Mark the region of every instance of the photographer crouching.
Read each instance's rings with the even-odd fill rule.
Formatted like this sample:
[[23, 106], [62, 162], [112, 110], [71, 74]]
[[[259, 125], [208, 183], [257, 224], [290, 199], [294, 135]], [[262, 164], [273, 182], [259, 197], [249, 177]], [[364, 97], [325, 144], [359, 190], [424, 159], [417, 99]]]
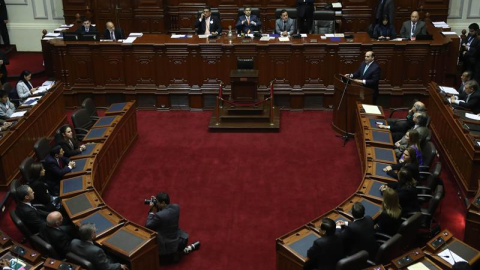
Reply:
[[157, 239], [159, 248], [160, 262], [162, 264], [175, 263], [179, 261], [187, 244], [189, 235], [179, 228], [179, 224], [180, 208], [178, 204], [170, 204], [170, 199], [168, 194], [163, 192], [159, 192], [156, 197], [152, 196], [150, 200], [145, 200], [145, 204], [150, 204], [150, 209], [146, 223], [146, 227], [157, 232]]

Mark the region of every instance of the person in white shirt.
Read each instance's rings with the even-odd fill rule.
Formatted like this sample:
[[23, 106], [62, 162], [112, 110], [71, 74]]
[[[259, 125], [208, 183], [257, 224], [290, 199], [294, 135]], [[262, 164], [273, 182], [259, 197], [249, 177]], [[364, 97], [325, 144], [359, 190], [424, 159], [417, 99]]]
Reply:
[[15, 105], [11, 102], [9, 100], [7, 92], [3, 90], [0, 90], [0, 118], [5, 119], [10, 118], [10, 117], [15, 111]]
[[19, 80], [16, 86], [16, 88], [19, 98], [23, 100], [27, 98], [32, 95], [37, 89], [37, 88], [32, 85], [30, 81], [32, 76], [31, 72], [27, 70], [24, 70], [20, 75]]
[[195, 26], [198, 35], [218, 35], [222, 33], [222, 27], [219, 18], [215, 17], [216, 16], [211, 16], [211, 8], [209, 7], [204, 7], [203, 12], [198, 20], [196, 21]]

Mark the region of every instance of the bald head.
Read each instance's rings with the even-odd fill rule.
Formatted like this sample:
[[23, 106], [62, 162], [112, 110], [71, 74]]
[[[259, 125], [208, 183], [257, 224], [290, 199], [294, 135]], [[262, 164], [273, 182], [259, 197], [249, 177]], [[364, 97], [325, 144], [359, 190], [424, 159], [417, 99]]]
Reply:
[[115, 29], [115, 27], [113, 23], [109, 21], [109, 22], [106, 23], [106, 28], [110, 31], [114, 31]]
[[419, 18], [419, 13], [417, 11], [413, 11], [411, 14], [411, 21], [414, 23], [418, 22]]
[[53, 227], [57, 227], [61, 225], [63, 221], [63, 217], [60, 212], [56, 211], [52, 211], [54, 212], [49, 213], [46, 220], [48, 226]]
[[426, 107], [424, 103], [420, 101], [416, 101], [413, 106], [412, 108], [413, 112], [422, 112], [426, 111]]

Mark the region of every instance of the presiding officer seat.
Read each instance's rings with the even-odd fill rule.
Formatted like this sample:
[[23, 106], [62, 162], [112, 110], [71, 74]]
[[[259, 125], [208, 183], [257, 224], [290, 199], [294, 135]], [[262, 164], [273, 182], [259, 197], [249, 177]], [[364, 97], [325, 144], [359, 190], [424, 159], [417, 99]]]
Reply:
[[313, 24], [312, 33], [315, 34], [324, 34], [335, 33], [335, 11], [331, 10], [318, 10], [313, 12]]

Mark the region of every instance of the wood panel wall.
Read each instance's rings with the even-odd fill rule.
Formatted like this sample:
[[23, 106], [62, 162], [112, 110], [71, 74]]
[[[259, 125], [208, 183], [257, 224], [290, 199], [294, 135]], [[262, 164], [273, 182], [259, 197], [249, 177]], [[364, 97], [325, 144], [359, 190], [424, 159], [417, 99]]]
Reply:
[[[227, 30], [229, 25], [234, 26], [237, 19], [237, 9], [246, 5], [260, 8], [261, 18], [263, 22], [263, 32], [270, 32], [274, 29], [275, 9], [287, 7], [296, 7], [296, 0], [290, 0], [283, 1], [277, 0], [262, 0], [258, 1], [250, 0], [191, 0], [187, 2], [179, 0], [63, 0], [64, 14], [67, 23], [75, 22], [75, 14], [91, 17], [101, 31], [105, 30], [105, 23], [110, 20], [121, 26], [127, 34], [131, 32], [158, 33], [190, 33], [194, 32], [194, 23], [198, 11], [206, 5], [219, 9], [221, 16], [223, 28]], [[343, 0], [342, 29], [338, 29], [343, 32], [362, 32], [367, 30], [368, 26], [373, 20], [373, 15], [380, 0]], [[395, 24], [398, 32], [402, 22], [409, 19], [411, 11], [419, 10], [422, 18], [429, 16], [434, 21], [441, 20], [446, 21], [448, 14], [449, 0], [395, 0], [396, 17]], [[315, 3], [317, 9], [322, 9], [328, 4], [338, 0], [322, 0]]]

